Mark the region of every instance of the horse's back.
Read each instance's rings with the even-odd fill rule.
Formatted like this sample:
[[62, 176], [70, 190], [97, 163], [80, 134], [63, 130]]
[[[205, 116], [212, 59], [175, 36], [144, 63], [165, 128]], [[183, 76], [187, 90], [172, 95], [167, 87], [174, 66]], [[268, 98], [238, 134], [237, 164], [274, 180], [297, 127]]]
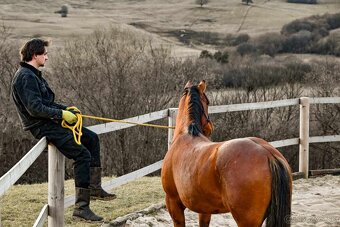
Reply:
[[[283, 155], [276, 149], [266, 141], [260, 138], [254, 137], [248, 137], [246, 138], [240, 138], [227, 141], [222, 144], [221, 145], [218, 150], [216, 165], [217, 168], [220, 172], [220, 174], [225, 173], [227, 169], [229, 174], [234, 175], [239, 173], [241, 178], [250, 176], [255, 177], [261, 173], [265, 174], [269, 179], [271, 175], [269, 167], [268, 162], [275, 158], [279, 158], [288, 166], [287, 162]], [[262, 178], [265, 175], [261, 175]]]
[[268, 163], [268, 161], [272, 156], [271, 151], [266, 148], [261, 144], [256, 141], [257, 138], [241, 138], [227, 141], [220, 146], [218, 150], [217, 158], [216, 163], [216, 168], [222, 180], [224, 180], [228, 183], [236, 183], [233, 181], [242, 181], [242, 184], [249, 184], [249, 182], [256, 183], [254, 182], [260, 181], [270, 183], [271, 179], [271, 175]]

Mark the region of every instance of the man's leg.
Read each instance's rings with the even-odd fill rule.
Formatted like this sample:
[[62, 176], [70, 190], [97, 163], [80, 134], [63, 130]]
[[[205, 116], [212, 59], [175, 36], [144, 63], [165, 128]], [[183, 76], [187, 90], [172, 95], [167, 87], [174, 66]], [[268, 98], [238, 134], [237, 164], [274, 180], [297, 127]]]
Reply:
[[74, 173], [76, 198], [74, 211], [73, 212], [74, 217], [92, 221], [101, 221], [103, 218], [95, 214], [89, 207], [90, 203], [90, 191], [91, 191], [89, 187], [90, 183], [90, 165], [91, 155], [85, 146], [76, 144], [74, 140], [70, 139], [65, 142], [61, 145], [57, 146], [58, 150], [65, 155], [65, 156], [74, 160]]
[[39, 139], [45, 136], [49, 142], [53, 143], [63, 155], [70, 159], [74, 159], [74, 171], [76, 198], [75, 206], [73, 216], [82, 218], [86, 220], [99, 221], [104, 218], [98, 216], [93, 213], [89, 207], [90, 201], [90, 191], [89, 187], [90, 181], [90, 172], [91, 154], [85, 146], [76, 144], [73, 138], [71, 130], [61, 127], [61, 124], [50, 122], [43, 125], [38, 128], [32, 129], [31, 132], [35, 137]]
[[100, 150], [100, 144], [98, 136], [96, 133], [88, 129], [83, 127], [82, 130], [81, 144], [85, 146], [90, 153], [91, 155], [90, 166], [93, 167], [101, 167]]
[[91, 196], [93, 199], [112, 200], [116, 198], [116, 195], [114, 194], [109, 193], [104, 190], [103, 189], [101, 185], [101, 173], [102, 171], [100, 157], [100, 146], [99, 139], [97, 134], [85, 128], [82, 129], [83, 134], [81, 140], [82, 144], [89, 150], [91, 154], [90, 173], [90, 184], [89, 188], [91, 189]]

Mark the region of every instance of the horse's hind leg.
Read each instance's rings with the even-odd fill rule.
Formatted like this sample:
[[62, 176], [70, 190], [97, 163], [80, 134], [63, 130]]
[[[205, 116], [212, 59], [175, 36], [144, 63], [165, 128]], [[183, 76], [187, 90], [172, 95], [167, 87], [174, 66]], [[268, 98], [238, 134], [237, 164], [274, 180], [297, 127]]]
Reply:
[[210, 223], [211, 218], [211, 214], [204, 214], [200, 213], [199, 216], [199, 226], [202, 227], [208, 227]]
[[166, 195], [166, 205], [174, 224], [174, 227], [184, 227], [185, 225], [185, 218], [184, 213], [185, 207], [182, 203], [179, 198], [174, 199], [169, 197], [170, 196]]

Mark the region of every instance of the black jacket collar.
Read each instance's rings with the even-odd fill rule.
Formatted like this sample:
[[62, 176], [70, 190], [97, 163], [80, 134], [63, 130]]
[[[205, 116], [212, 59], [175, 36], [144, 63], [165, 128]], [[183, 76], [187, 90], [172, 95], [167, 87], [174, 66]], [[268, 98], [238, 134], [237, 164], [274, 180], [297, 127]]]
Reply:
[[36, 75], [40, 78], [42, 77], [42, 75], [41, 71], [37, 69], [33, 66], [29, 64], [28, 64], [25, 62], [20, 62], [21, 67], [24, 67], [29, 69]]

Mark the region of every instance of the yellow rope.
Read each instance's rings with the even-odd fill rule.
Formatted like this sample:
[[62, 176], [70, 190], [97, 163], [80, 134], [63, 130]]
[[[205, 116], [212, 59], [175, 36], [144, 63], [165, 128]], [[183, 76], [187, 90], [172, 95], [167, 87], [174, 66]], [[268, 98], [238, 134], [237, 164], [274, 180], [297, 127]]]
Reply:
[[73, 133], [73, 135], [75, 142], [79, 145], [81, 144], [82, 128], [82, 115], [78, 113], [75, 115], [77, 116], [77, 120], [75, 124], [74, 125], [70, 125], [64, 120], [62, 120], [62, 124], [61, 122], [62, 127], [70, 129]]
[[82, 123], [83, 119], [81, 118], [87, 118], [92, 119], [105, 121], [122, 123], [139, 125], [140, 126], [169, 129], [173, 129], [176, 127], [171, 126], [167, 126], [152, 124], [142, 123], [138, 123], [129, 121], [119, 120], [107, 118], [93, 116], [87, 115], [82, 115], [81, 113], [77, 113], [75, 114], [77, 117], [77, 122], [73, 125], [69, 125], [64, 119], [62, 122], [62, 127], [70, 129], [73, 133], [74, 138], [75, 142], [79, 145], [81, 144], [82, 128]]
[[123, 123], [130, 124], [135, 124], [135, 125], [151, 127], [158, 128], [163, 128], [167, 129], [171, 128], [173, 129], [176, 127], [170, 126], [166, 126], [153, 124], [141, 123], [132, 122], [128, 121], [112, 119], [108, 118], [99, 117], [87, 115], [82, 115], [82, 117], [87, 118], [93, 119], [106, 121], [113, 122]]

